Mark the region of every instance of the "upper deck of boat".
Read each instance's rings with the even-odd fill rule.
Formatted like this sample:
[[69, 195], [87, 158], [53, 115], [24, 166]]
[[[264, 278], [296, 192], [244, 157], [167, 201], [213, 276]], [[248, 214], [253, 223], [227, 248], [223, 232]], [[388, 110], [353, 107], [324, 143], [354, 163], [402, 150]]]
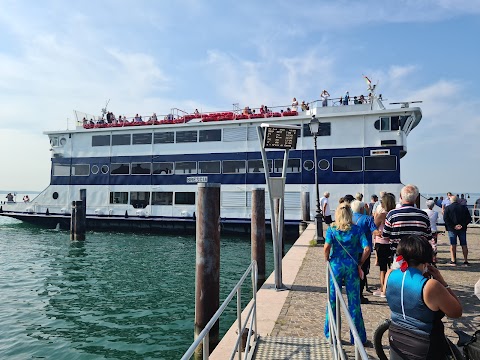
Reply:
[[[175, 108], [168, 115], [159, 115], [145, 116], [137, 115], [129, 118], [122, 116], [108, 120], [103, 117], [84, 116], [83, 119], [77, 119], [75, 132], [98, 130], [121, 130], [126, 128], [131, 129], [138, 127], [155, 127], [169, 125], [177, 126], [190, 125], [198, 125], [210, 123], [241, 121], [258, 122], [271, 121], [282, 122], [307, 119], [315, 116], [320, 119], [326, 117], [350, 116], [379, 113], [380, 114], [403, 115], [415, 113], [415, 120], [412, 128], [416, 126], [421, 118], [421, 110], [417, 107], [409, 108], [408, 103], [401, 103], [402, 107], [386, 109], [381, 99], [375, 98], [370, 102], [356, 104], [351, 102], [347, 105], [331, 102], [330, 106], [322, 106], [322, 100], [316, 100], [308, 103], [308, 109], [302, 110], [299, 105], [296, 110], [291, 106], [279, 106], [270, 108], [265, 112], [260, 109], [250, 109], [248, 115], [245, 110], [235, 109], [228, 111], [221, 111], [188, 113], [179, 109]], [[55, 134], [63, 131], [46, 131], [45, 134]]]

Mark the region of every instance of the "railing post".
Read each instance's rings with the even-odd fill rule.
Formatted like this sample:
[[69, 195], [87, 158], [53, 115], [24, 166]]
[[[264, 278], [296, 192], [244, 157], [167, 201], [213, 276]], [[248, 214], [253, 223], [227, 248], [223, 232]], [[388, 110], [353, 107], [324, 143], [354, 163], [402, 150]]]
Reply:
[[[196, 231], [196, 278], [195, 301], [195, 340], [213, 316], [219, 307], [219, 285], [220, 263], [220, 235], [219, 228], [220, 206], [220, 184], [214, 184], [200, 183], [198, 185]], [[213, 351], [219, 341], [219, 322], [217, 321], [210, 331], [209, 340], [209, 351]], [[202, 359], [202, 346], [199, 346], [195, 352], [195, 360]]]
[[302, 221], [299, 226], [299, 232], [302, 233], [305, 231], [308, 225], [308, 222], [310, 222], [310, 193], [308, 192], [301, 192], [301, 205], [302, 217]]
[[256, 261], [258, 270], [258, 276], [256, 285], [259, 289], [265, 281], [265, 237], [266, 239], [265, 230], [265, 189], [252, 189], [252, 204], [251, 233], [251, 259]]

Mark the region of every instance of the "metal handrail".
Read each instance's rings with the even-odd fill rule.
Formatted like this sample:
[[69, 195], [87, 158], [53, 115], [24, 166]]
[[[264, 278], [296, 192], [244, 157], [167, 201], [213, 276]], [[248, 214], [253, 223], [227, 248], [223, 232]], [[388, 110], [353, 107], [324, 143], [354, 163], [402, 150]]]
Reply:
[[[211, 329], [218, 320], [234, 296], [237, 295], [237, 311], [238, 333], [237, 340], [229, 360], [231, 360], [235, 357], [235, 353], [238, 352], [238, 359], [241, 359], [241, 352], [243, 334], [250, 320], [250, 325], [246, 342], [244, 359], [247, 359], [250, 350], [254, 350], [256, 346], [250, 346], [250, 341], [253, 334], [253, 345], [255, 345], [258, 338], [257, 331], [256, 300], [258, 272], [257, 261], [252, 261], [248, 268], [219, 308], [182, 357], [181, 360], [189, 360], [199, 345], [203, 342], [203, 359], [209, 359], [209, 333]], [[250, 272], [252, 276], [252, 282], [253, 302], [244, 322], [242, 325], [241, 312], [241, 287]]]
[[335, 279], [330, 263], [327, 261], [327, 267], [328, 271], [326, 272], [327, 296], [330, 300], [330, 280], [332, 280], [335, 289], [336, 301], [336, 315], [334, 319], [333, 312], [331, 304], [329, 300], [327, 302], [327, 308], [329, 319], [330, 341], [332, 348], [334, 359], [339, 359], [346, 360], [341, 341], [341, 317], [340, 306], [345, 314], [349, 327], [354, 339], [355, 353], [355, 359], [368, 360], [368, 356], [363, 345], [362, 341], [359, 336], [355, 325], [349, 313], [347, 306], [343, 297], [339, 286]]

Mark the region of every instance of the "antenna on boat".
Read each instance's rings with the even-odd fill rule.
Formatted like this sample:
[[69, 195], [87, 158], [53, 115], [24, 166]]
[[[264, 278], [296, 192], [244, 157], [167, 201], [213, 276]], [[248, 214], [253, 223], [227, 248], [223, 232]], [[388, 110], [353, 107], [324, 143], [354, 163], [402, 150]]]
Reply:
[[417, 103], [421, 103], [424, 101], [408, 101], [404, 102], [393, 102], [388, 104], [393, 105], [400, 104], [401, 106], [401, 108], [409, 108], [410, 103], [411, 104]]
[[102, 115], [102, 119], [103, 119], [107, 112], [107, 108], [110, 101], [110, 99], [108, 99], [108, 101], [106, 103], [105, 107], [101, 109]]

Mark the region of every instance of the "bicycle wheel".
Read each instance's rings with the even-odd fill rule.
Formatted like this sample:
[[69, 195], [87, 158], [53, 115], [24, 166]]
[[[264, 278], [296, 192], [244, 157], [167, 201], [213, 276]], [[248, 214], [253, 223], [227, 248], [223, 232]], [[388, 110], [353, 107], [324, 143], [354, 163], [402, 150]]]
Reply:
[[389, 349], [388, 335], [384, 336], [387, 331], [388, 331], [391, 321], [390, 319], [386, 319], [384, 322], [380, 323], [378, 327], [375, 330], [373, 336], [373, 342], [375, 350], [377, 355], [380, 360], [388, 360], [388, 358], [385, 354], [385, 349]]

